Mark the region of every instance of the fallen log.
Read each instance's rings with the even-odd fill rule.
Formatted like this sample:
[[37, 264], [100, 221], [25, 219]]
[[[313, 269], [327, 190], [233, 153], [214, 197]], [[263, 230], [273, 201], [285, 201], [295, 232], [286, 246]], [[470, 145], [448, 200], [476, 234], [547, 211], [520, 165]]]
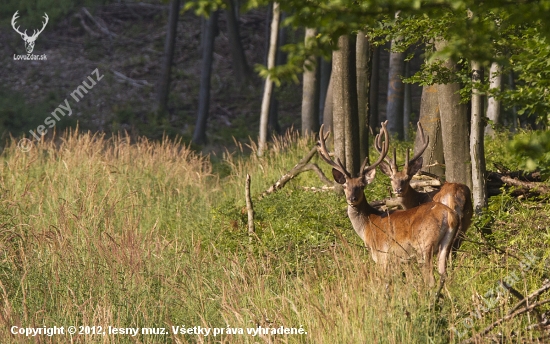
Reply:
[[535, 195], [550, 194], [550, 187], [541, 182], [531, 181], [532, 180], [540, 179], [540, 173], [536, 172], [526, 174], [522, 171], [518, 171], [514, 173], [512, 171], [508, 174], [503, 174], [496, 172], [488, 172], [488, 186], [492, 189], [499, 187], [513, 187], [517, 188], [511, 192], [514, 196], [525, 195]]

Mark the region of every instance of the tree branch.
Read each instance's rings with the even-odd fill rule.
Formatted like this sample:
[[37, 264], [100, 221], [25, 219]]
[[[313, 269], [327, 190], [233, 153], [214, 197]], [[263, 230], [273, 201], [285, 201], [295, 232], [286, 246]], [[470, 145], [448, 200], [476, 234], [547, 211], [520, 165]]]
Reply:
[[249, 174], [248, 173], [246, 177], [245, 188], [245, 195], [246, 205], [248, 217], [248, 230], [249, 238], [250, 242], [252, 240], [252, 236], [255, 232], [254, 221], [254, 213], [252, 201], [250, 195], [250, 186], [251, 178]]
[[286, 173], [270, 187], [260, 195], [259, 200], [266, 196], [277, 191], [285, 186], [285, 184], [299, 174], [306, 171], [312, 170], [316, 172], [321, 180], [328, 185], [332, 186], [334, 183], [329, 180], [323, 172], [317, 165], [313, 163], [308, 163], [317, 152], [317, 146], [315, 145], [308, 153], [308, 154], [301, 159], [291, 170]]
[[513, 313], [506, 316], [496, 321], [487, 327], [482, 331], [470, 338], [459, 343], [463, 344], [472, 343], [478, 342], [481, 338], [487, 334], [494, 328], [503, 322], [511, 319], [518, 315], [531, 311], [535, 308], [550, 302], [550, 300], [544, 300], [539, 302], [538, 302], [524, 308], [518, 310]]
[[550, 289], [550, 280], [546, 280], [542, 287], [532, 293], [526, 297], [524, 298], [510, 310], [508, 314], [512, 313], [518, 309], [525, 303], [531, 299], [532, 299], [538, 296], [547, 290]]

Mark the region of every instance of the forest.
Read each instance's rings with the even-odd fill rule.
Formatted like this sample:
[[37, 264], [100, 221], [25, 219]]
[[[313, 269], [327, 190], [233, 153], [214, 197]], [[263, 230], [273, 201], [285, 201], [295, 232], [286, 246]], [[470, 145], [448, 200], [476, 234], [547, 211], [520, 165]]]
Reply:
[[0, 139], [0, 324], [0, 342], [219, 343], [418, 343], [545, 343], [550, 341], [550, 24], [550, 0], [428, 0], [418, 1], [384, 0], [251, 1], [237, 0], [60, 0], [7, 0], [0, 5]]

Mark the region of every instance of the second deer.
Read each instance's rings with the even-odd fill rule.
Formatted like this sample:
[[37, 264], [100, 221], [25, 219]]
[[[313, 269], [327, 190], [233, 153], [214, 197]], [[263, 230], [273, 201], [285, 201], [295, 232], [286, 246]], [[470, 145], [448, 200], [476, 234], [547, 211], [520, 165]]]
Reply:
[[378, 161], [371, 165], [367, 165], [368, 159], [364, 161], [358, 177], [352, 177], [338, 158], [335, 163], [329, 155], [325, 143], [326, 138], [321, 125], [317, 149], [322, 159], [332, 167], [332, 173], [336, 182], [343, 185], [344, 191], [348, 205], [348, 215], [354, 229], [369, 249], [372, 259], [386, 269], [390, 260], [394, 258], [401, 260], [409, 260], [414, 258], [425, 263], [423, 271], [425, 280], [431, 287], [436, 283], [432, 271], [432, 260], [435, 253], [438, 257], [438, 271], [441, 277], [440, 282], [440, 291], [446, 276], [446, 265], [453, 240], [457, 232], [459, 224], [459, 218], [453, 210], [441, 203], [429, 202], [409, 210], [397, 210], [390, 213], [382, 212], [370, 206], [365, 197], [364, 191], [366, 186], [372, 182], [375, 176], [376, 166], [381, 163], [388, 151], [389, 141], [385, 122], [377, 139], [379, 143], [383, 133], [385, 140]]
[[[473, 212], [471, 193], [469, 187], [463, 184], [446, 182], [440, 189], [428, 193], [418, 192], [410, 185], [411, 178], [422, 168], [423, 162], [422, 154], [428, 146], [430, 138], [426, 136], [420, 122], [418, 122], [418, 134], [422, 145], [412, 159], [409, 159], [409, 151], [407, 150], [406, 160], [403, 169], [399, 171], [396, 161], [396, 153], [394, 148], [393, 155], [393, 160], [386, 156], [385, 160], [380, 163], [380, 170], [391, 179], [392, 189], [403, 209], [410, 209], [430, 201], [441, 203], [456, 211], [460, 219], [460, 226], [458, 234], [453, 246], [454, 250], [458, 248], [467, 230], [471, 223]], [[378, 138], [375, 142], [375, 148], [380, 153], [382, 148]]]

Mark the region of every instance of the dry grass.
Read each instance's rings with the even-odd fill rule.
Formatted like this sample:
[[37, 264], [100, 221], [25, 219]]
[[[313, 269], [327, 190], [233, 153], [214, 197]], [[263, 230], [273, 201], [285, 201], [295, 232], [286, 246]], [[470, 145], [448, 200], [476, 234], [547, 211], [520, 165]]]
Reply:
[[[488, 240], [507, 251], [505, 255], [488, 247], [467, 243], [454, 259], [443, 301], [434, 309], [433, 291], [423, 285], [417, 265], [403, 265], [386, 277], [378, 270], [352, 230], [345, 213], [345, 203], [336, 194], [304, 192], [298, 185], [319, 185], [315, 175], [302, 175], [280, 192], [256, 202], [257, 236], [249, 249], [243, 212], [244, 177], [247, 172], [253, 176], [252, 193], [256, 196], [307, 153], [312, 143], [291, 134], [274, 142], [266, 157], [229, 152], [214, 167], [209, 158], [197, 154], [181, 143], [168, 140], [153, 142], [143, 139], [131, 143], [125, 135], [111, 138], [73, 131], [53, 141], [39, 143], [28, 153], [20, 151], [14, 142], [4, 150], [0, 169], [1, 208], [0, 215], [0, 336], [2, 343], [27, 342], [27, 337], [10, 335], [11, 326], [34, 327], [72, 326], [165, 327], [169, 335], [70, 335], [34, 338], [36, 342], [117, 343], [135, 342], [312, 343], [406, 343], [428, 342], [445, 343], [457, 339], [457, 331], [469, 335], [502, 315], [517, 301], [507, 295], [499, 295], [497, 307], [475, 319], [472, 331], [462, 325], [479, 309], [480, 299], [498, 280], [517, 270], [519, 262], [512, 257], [531, 251], [540, 258], [516, 285], [524, 294], [537, 287], [549, 273], [545, 262], [550, 236], [540, 220], [528, 221], [536, 213], [550, 214], [548, 205], [494, 199], [486, 216], [478, 219], [469, 236], [476, 241]], [[519, 337], [534, 340], [540, 333], [524, 329], [534, 318], [520, 317], [500, 328], [506, 342], [515, 342]], [[172, 326], [243, 329], [244, 334], [209, 336], [171, 334]], [[307, 335], [246, 335], [246, 328], [303, 328]], [[496, 222], [503, 229], [498, 236], [482, 237], [480, 229]], [[379, 198], [385, 187], [381, 178], [369, 194], [369, 199]], [[502, 232], [508, 230], [518, 236], [510, 238]]]

